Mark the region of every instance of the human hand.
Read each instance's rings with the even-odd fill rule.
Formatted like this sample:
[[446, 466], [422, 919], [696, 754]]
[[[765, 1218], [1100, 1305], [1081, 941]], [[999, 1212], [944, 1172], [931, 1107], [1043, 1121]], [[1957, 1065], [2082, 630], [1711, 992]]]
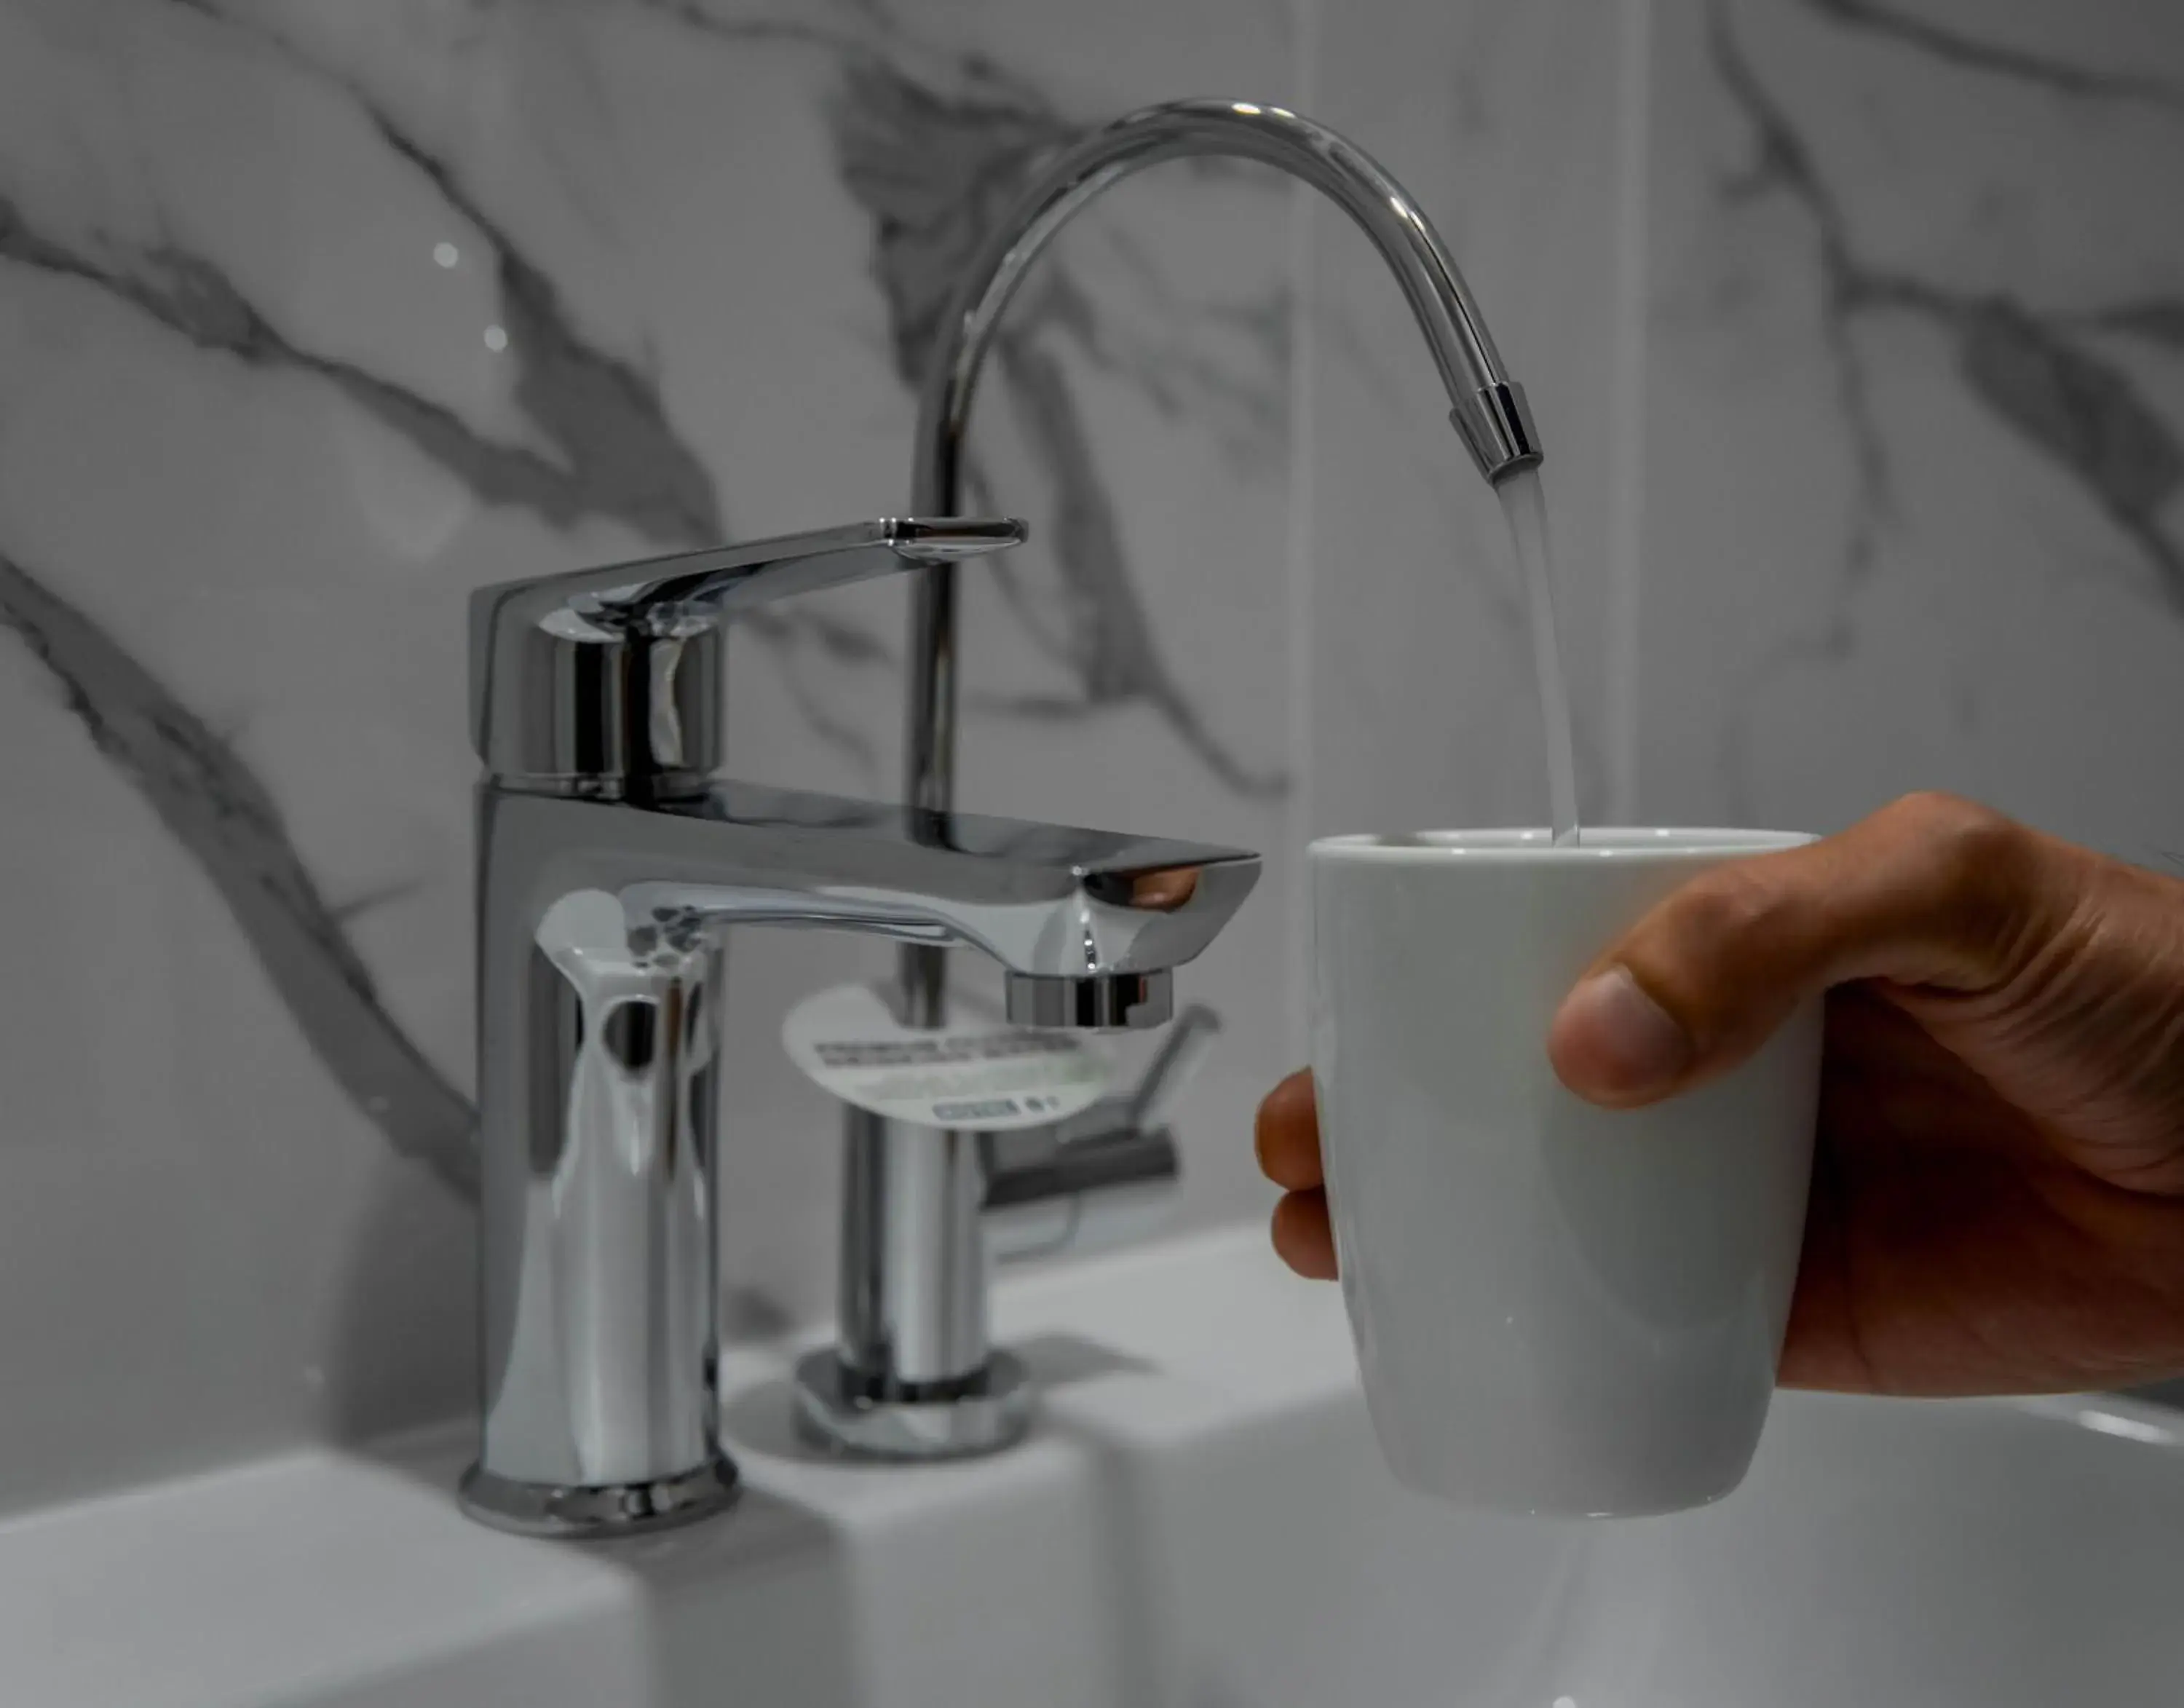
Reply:
[[[1914, 795], [1824, 841], [1710, 870], [1667, 898], [1598, 960], [1562, 1004], [1546, 1043], [1557, 1074], [1577, 1094], [1612, 1108], [1647, 1105], [1704, 1083], [1750, 1056], [1804, 996], [1829, 990], [1817, 1147], [1802, 1262], [1780, 1373], [1786, 1386], [1917, 1394], [2079, 1390], [2131, 1385], [2184, 1372], [2184, 882], [2070, 846], [1947, 795]], [[1335, 1271], [1309, 1074], [1278, 1085], [1258, 1111], [1260, 1166], [1286, 1193], [1273, 1212], [1275, 1248], [1301, 1275], [1332, 1279]]]

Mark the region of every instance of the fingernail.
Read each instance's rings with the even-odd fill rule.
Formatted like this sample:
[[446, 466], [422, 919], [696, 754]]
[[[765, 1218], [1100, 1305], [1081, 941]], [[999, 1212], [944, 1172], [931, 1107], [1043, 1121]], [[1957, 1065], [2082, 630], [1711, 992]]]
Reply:
[[1630, 1095], [1658, 1089], [1674, 1081], [1690, 1065], [1694, 1052], [1692, 1041], [1678, 1023], [1639, 985], [1628, 969], [1618, 965], [1580, 984], [1567, 1000], [1558, 1030], [1573, 1027], [1584, 1039], [1583, 1053], [1591, 1089]]

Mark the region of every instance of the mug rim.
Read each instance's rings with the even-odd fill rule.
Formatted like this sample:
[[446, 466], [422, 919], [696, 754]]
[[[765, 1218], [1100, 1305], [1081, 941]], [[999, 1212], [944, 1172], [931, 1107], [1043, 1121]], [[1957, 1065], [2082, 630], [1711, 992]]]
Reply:
[[1307, 847], [1314, 863], [1443, 867], [1581, 863], [1590, 862], [1649, 864], [1764, 854], [1804, 846], [1819, 839], [1812, 832], [1703, 827], [1585, 826], [1577, 845], [1557, 845], [1546, 827], [1431, 830], [1407, 833], [1352, 833], [1314, 839]]

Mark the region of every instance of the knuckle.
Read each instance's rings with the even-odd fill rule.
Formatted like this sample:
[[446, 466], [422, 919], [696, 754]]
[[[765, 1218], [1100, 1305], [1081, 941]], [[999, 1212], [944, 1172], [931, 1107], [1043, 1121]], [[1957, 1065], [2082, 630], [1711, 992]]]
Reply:
[[1925, 912], [1946, 937], [1971, 952], [1975, 963], [1985, 967], [2007, 961], [2023, 934], [2028, 914], [2028, 898], [2035, 892], [2037, 840], [2026, 829], [1998, 811], [1951, 794], [1930, 792], [1907, 797], [1891, 810], [1903, 814], [1903, 827], [1914, 839], [1914, 870], [1926, 874]]
[[1966, 868], [1985, 866], [2008, 856], [2024, 833], [2014, 821], [1981, 803], [1944, 791], [1923, 791], [1902, 797], [1886, 811], [1903, 821], [1903, 827], [1948, 862]]
[[1681, 933], [1706, 942], [1723, 942], [1744, 938], [1764, 930], [1780, 918], [1785, 902], [1780, 889], [1763, 871], [1752, 865], [1741, 864], [1718, 868], [1688, 885], [1680, 899]]
[[1906, 797], [1892, 810], [1902, 813], [1922, 856], [1947, 893], [1970, 904], [1985, 904], [2005, 895], [2014, 887], [2028, 843], [2028, 832], [2006, 816], [1980, 803], [1936, 790]]

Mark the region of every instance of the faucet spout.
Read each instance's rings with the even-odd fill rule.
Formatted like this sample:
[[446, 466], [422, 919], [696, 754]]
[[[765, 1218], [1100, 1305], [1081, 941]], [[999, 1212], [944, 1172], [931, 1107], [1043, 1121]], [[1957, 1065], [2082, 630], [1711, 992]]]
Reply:
[[[504, 790], [487, 797], [488, 881], [498, 895], [560, 898], [537, 909], [543, 918], [577, 896], [616, 939], [755, 925], [838, 930], [983, 952], [1008, 975], [1011, 1007], [1029, 1024], [1107, 1028], [1154, 1026], [1168, 1019], [1167, 974], [1208, 947], [1256, 884], [1260, 861], [1245, 850], [981, 815], [929, 813], [900, 806], [716, 779], [704, 791], [644, 804]], [[1152, 1000], [1123, 1003], [1131, 991], [1150, 991]]]
[[[1002, 315], [1029, 268], [1071, 218], [1121, 180], [1161, 162], [1206, 154], [1245, 159], [1271, 165], [1322, 192], [1349, 215], [1396, 275], [1450, 398], [1451, 418], [1484, 478], [1493, 484], [1543, 460], [1540, 441], [1523, 388], [1512, 379], [1455, 260], [1412, 197], [1371, 157], [1334, 131], [1280, 107], [1217, 99], [1192, 99], [1145, 109], [1093, 132], [1045, 165], [974, 254], [944, 316], [921, 398], [912, 477], [913, 509], [922, 514], [955, 514], [964, 483], [964, 444], [978, 381]], [[958, 671], [957, 589], [953, 568], [941, 565], [922, 578], [912, 594], [904, 796], [919, 807], [946, 811], [954, 798]], [[909, 1013], [922, 1024], [939, 1024], [944, 1018], [944, 960], [931, 949], [913, 946], [903, 951], [902, 976]]]

